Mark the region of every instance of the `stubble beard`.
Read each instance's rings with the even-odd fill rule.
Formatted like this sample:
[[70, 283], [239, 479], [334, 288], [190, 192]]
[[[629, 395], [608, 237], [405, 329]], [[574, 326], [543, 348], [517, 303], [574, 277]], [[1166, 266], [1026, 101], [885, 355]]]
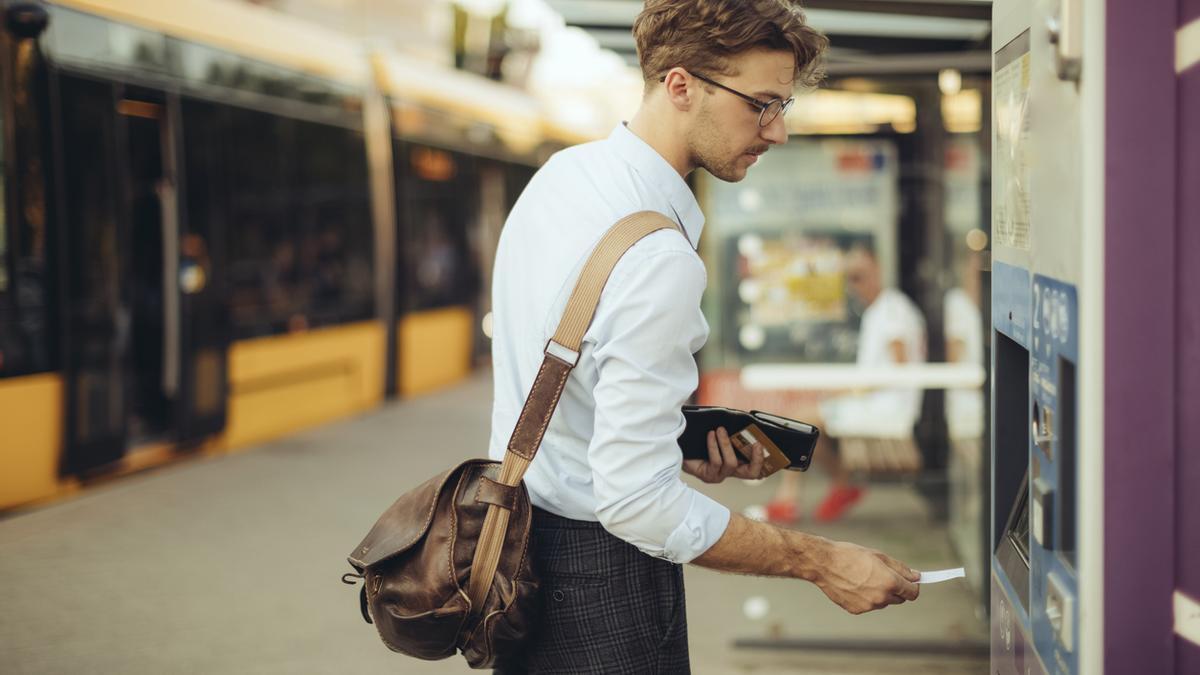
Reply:
[[695, 123], [694, 132], [689, 142], [689, 151], [692, 157], [692, 164], [702, 168], [718, 179], [732, 183], [738, 182], [745, 178], [747, 172], [736, 165], [742, 155], [737, 155], [731, 160], [721, 159], [727, 155], [715, 121], [706, 105], [702, 104]]

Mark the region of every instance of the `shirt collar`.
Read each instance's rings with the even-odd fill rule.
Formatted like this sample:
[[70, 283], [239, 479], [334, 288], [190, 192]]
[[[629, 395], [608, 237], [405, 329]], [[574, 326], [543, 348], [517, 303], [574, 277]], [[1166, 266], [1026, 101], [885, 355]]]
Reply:
[[675, 220], [682, 225], [686, 235], [693, 248], [697, 248], [705, 220], [695, 196], [683, 178], [662, 156], [621, 122], [616, 127], [608, 138], [609, 144], [621, 158], [632, 166], [641, 177], [665, 195], [674, 211]]

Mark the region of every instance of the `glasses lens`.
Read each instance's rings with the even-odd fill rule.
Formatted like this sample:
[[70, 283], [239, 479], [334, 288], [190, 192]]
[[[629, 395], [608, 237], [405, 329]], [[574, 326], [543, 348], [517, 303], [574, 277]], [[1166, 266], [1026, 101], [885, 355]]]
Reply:
[[768, 126], [780, 114], [783, 109], [783, 102], [778, 99], [772, 99], [762, 111], [760, 115], [760, 126]]

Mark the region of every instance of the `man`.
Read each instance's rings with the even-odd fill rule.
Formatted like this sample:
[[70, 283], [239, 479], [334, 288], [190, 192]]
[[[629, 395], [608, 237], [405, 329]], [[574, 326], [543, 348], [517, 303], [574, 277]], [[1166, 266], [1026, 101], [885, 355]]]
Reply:
[[[822, 402], [818, 424], [826, 433], [821, 436], [814, 458], [827, 470], [831, 479], [831, 489], [815, 510], [814, 517], [819, 522], [830, 522], [838, 519], [863, 497], [864, 488], [850, 484], [849, 475], [839, 460], [834, 439], [850, 434], [910, 438], [921, 411], [922, 391], [911, 386], [876, 390], [860, 394], [842, 396]], [[880, 266], [873, 250], [865, 244], [857, 243], [850, 248], [843, 263], [847, 292], [864, 308], [859, 332], [856, 361], [859, 366], [884, 366], [925, 361], [926, 348], [925, 321], [916, 305], [900, 291], [884, 286]], [[798, 475], [785, 473], [774, 497], [765, 510], [769, 521], [782, 523], [797, 520]]]
[[725, 430], [709, 437], [710, 460], [683, 463], [676, 441], [685, 423], [680, 410], [699, 382], [693, 353], [704, 344], [709, 330], [699, 306], [707, 275], [696, 250], [704, 219], [683, 177], [698, 167], [725, 181], [740, 181], [760, 154], [788, 139], [782, 116], [796, 84], [810, 84], [825, 39], [806, 25], [798, 6], [783, 0], [649, 0], [633, 26], [647, 89], [641, 106], [628, 125], [619, 124], [607, 139], [559, 152], [535, 175], [511, 212], [497, 249], [493, 287], [495, 396], [490, 454], [500, 458], [583, 263], [604, 233], [621, 218], [636, 211], [655, 210], [680, 223], [682, 231], [662, 230], [639, 241], [614, 268], [536, 459], [524, 477], [535, 509], [532, 547], [545, 601], [542, 626], [519, 657], [500, 670], [534, 673], [677, 673], [689, 671], [681, 564], [689, 562], [721, 571], [806, 579], [849, 612], [860, 613], [917, 598], [916, 573], [880, 552], [747, 520], [683, 483], [680, 469], [713, 484], [731, 476], [750, 478], [762, 475], [762, 457], [740, 468]]
[[[949, 290], [944, 297], [943, 318], [947, 362], [984, 365], [984, 342], [981, 310], [980, 255], [977, 251], [959, 249], [956, 267], [959, 277], [959, 285]], [[984, 402], [982, 388], [948, 389], [945, 396], [945, 416], [951, 444], [960, 442], [977, 443], [983, 433]]]

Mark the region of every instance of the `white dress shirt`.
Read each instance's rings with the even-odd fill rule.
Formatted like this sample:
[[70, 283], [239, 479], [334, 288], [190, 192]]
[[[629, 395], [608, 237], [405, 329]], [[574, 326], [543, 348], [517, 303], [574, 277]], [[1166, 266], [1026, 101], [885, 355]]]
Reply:
[[521, 410], [582, 267], [600, 238], [622, 217], [644, 209], [660, 212], [682, 225], [687, 238], [677, 229], [656, 231], [633, 246], [617, 264], [603, 292], [591, 326], [585, 334], [580, 355], [525, 480], [533, 505], [566, 518], [600, 522], [606, 530], [650, 555], [680, 563], [690, 561], [713, 545], [728, 527], [729, 510], [682, 482], [678, 438], [685, 426], [681, 410], [699, 383], [694, 353], [705, 343], [710, 330], [699, 305], [708, 277], [695, 248], [703, 227], [703, 215], [687, 184], [665, 159], [622, 124], [607, 139], [566, 149], [554, 155], [533, 177], [508, 217], [498, 245], [493, 276], [493, 335], [494, 403], [489, 455], [501, 460]]

